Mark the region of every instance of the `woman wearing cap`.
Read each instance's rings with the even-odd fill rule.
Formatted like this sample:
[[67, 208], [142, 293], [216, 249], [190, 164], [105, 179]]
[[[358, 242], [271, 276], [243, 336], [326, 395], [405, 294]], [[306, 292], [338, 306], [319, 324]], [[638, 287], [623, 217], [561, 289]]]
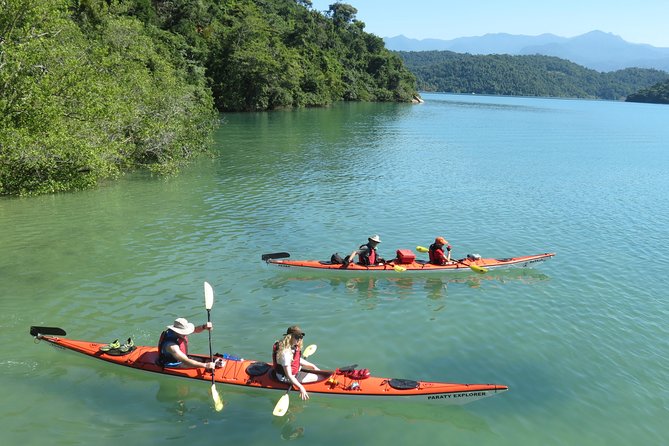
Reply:
[[215, 366], [213, 362], [201, 362], [193, 359], [188, 356], [188, 335], [195, 333], [199, 333], [205, 330], [210, 330], [214, 328], [210, 321], [202, 325], [195, 326], [184, 318], [177, 318], [172, 325], [167, 325], [167, 330], [163, 331], [160, 337], [158, 348], [159, 352], [159, 363], [165, 367], [192, 367], [205, 368], [213, 371]]
[[[444, 265], [451, 262], [451, 247], [446, 240], [442, 237], [436, 237], [435, 241], [429, 248], [429, 255], [430, 263], [437, 265]], [[446, 244], [447, 255], [445, 255], [443, 248]]]
[[376, 248], [381, 241], [379, 235], [374, 235], [368, 238], [368, 243], [362, 245], [345, 258], [344, 263], [345, 268], [350, 263], [354, 261], [356, 254], [358, 257], [358, 263], [365, 266], [376, 265], [384, 262], [384, 259], [378, 257]]
[[274, 370], [277, 377], [281, 381], [290, 383], [295, 387], [299, 389], [301, 398], [305, 400], [310, 397], [301, 383], [308, 383], [318, 380], [318, 375], [300, 371], [303, 366], [308, 370], [319, 370], [318, 367], [301, 357], [301, 348], [305, 334], [298, 325], [290, 326], [285, 335], [279, 340], [274, 343], [273, 348], [272, 357]]

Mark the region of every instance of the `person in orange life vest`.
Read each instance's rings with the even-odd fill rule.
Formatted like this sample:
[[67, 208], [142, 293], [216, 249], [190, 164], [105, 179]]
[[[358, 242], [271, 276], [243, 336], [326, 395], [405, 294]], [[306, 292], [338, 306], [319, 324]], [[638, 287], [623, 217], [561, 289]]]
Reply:
[[[437, 237], [434, 242], [429, 248], [429, 258], [431, 264], [440, 265], [444, 265], [451, 262], [451, 247], [446, 240], [442, 237]], [[445, 254], [443, 249], [446, 244], [447, 255]]]
[[279, 340], [274, 343], [272, 353], [273, 365], [276, 376], [280, 380], [291, 384], [295, 387], [299, 389], [301, 399], [306, 400], [309, 396], [302, 384], [317, 381], [319, 377], [314, 374], [305, 372], [300, 370], [303, 366], [307, 370], [320, 370], [317, 366], [308, 361], [301, 356], [301, 350], [305, 333], [301, 330], [299, 326], [295, 325], [288, 328], [285, 335]]
[[158, 347], [159, 353], [159, 363], [166, 367], [190, 367], [205, 368], [208, 370], [214, 370], [215, 366], [222, 366], [222, 363], [216, 364], [213, 362], [203, 362], [193, 359], [188, 356], [188, 335], [195, 333], [199, 333], [205, 330], [212, 330], [213, 326], [211, 322], [196, 326], [188, 321], [184, 318], [177, 318], [172, 325], [168, 325], [166, 330], [161, 333]]
[[365, 266], [376, 265], [380, 263], [385, 263], [384, 259], [380, 258], [377, 254], [376, 248], [381, 241], [379, 235], [374, 235], [368, 238], [368, 243], [361, 246], [344, 259], [344, 267], [348, 266], [349, 263], [353, 262], [356, 255], [358, 256], [358, 263]]

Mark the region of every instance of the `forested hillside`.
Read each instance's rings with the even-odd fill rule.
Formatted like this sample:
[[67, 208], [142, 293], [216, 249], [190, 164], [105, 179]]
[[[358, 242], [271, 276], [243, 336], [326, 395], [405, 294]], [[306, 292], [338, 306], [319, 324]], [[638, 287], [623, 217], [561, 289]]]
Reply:
[[426, 52], [399, 52], [406, 65], [416, 75], [419, 90], [464, 93], [551, 97], [594, 98], [615, 100], [622, 99], [635, 92], [661, 81], [669, 79], [669, 73], [660, 70], [632, 68], [606, 73], [594, 71], [563, 59], [547, 56], [477, 55], [455, 53], [447, 51], [428, 51]]
[[669, 104], [669, 80], [654, 85], [650, 87], [628, 96], [626, 101], [631, 102], [653, 103], [664, 104]]
[[204, 150], [216, 121], [216, 110], [265, 110], [285, 107], [320, 106], [339, 100], [410, 101], [415, 93], [415, 78], [403, 65], [399, 57], [385, 49], [382, 39], [364, 32], [364, 23], [355, 19], [356, 9], [347, 4], [334, 3], [326, 14], [312, 10], [309, 0], [0, 0], [0, 195], [45, 193], [91, 187], [126, 170], [144, 166], [159, 172], [172, 172], [185, 160]]
[[184, 37], [193, 50], [192, 57], [207, 69], [218, 110], [259, 110], [298, 106], [318, 106], [341, 100], [386, 101], [410, 101], [416, 92], [414, 76], [404, 67], [400, 58], [386, 49], [382, 38], [364, 32], [364, 23], [356, 19], [357, 10], [351, 5], [333, 2], [326, 14], [312, 10], [310, 0], [174, 0], [170, 1], [154, 1], [156, 17], [141, 15], [146, 21]]
[[113, 177], [124, 169], [140, 165], [151, 165], [157, 170], [168, 170], [202, 149], [212, 128], [215, 117], [212, 98], [204, 77], [204, 73], [184, 57], [187, 46], [184, 40], [123, 14], [124, 10], [119, 4], [94, 21], [66, 0], [0, 0], [0, 194], [22, 194], [51, 192], [89, 187], [96, 184], [99, 179]]

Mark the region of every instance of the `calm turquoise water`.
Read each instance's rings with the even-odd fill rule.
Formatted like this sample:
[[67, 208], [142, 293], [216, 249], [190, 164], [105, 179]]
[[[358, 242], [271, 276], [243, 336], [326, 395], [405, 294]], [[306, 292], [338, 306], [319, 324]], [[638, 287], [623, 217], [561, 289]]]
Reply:
[[[171, 179], [136, 174], [94, 191], [37, 198], [0, 200], [0, 329], [4, 332], [0, 370], [2, 444], [182, 444], [185, 440], [258, 445], [294, 438], [297, 443], [326, 445], [353, 444], [602, 445], [665, 444], [669, 435], [669, 328], [667, 231], [669, 219], [669, 106], [608, 102], [441, 95], [427, 95], [425, 105], [343, 104], [326, 109], [227, 115], [217, 135], [216, 156], [202, 160]], [[222, 413], [212, 411], [207, 385], [140, 373], [34, 344], [27, 331], [30, 325], [62, 326], [72, 338], [107, 341], [132, 335], [138, 344], [154, 344], [163, 327], [178, 315], [204, 322], [202, 282], [208, 280], [216, 289], [214, 344], [217, 351], [268, 360], [271, 344], [290, 324], [299, 323], [308, 334], [306, 340], [320, 346], [313, 360], [327, 369], [355, 362], [379, 375], [434, 380], [502, 383], [512, 387], [508, 393], [460, 407], [436, 406], [315, 397], [305, 404], [293, 397], [288, 417], [275, 420], [271, 414], [277, 394], [218, 386], [227, 404]], [[438, 234], [450, 240], [455, 257], [477, 252], [488, 258], [556, 251], [556, 257], [532, 269], [446, 276], [333, 277], [272, 269], [259, 260], [262, 253], [288, 250], [294, 258], [328, 258], [334, 252], [347, 253], [375, 232], [382, 236], [381, 255], [391, 257], [395, 249], [427, 245]], [[208, 351], [206, 335], [191, 337], [191, 351]]]

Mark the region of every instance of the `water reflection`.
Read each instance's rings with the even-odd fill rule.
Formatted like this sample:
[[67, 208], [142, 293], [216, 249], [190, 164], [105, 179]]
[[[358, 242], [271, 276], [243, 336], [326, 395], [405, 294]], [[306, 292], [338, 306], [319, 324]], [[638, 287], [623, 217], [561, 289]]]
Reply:
[[[175, 412], [181, 420], [188, 411], [186, 404], [186, 400], [191, 396], [190, 385], [181, 383], [174, 385], [174, 383], [170, 384], [161, 381], [156, 396], [157, 401], [168, 404], [168, 412]], [[201, 392], [201, 388], [197, 390]]]
[[478, 274], [460, 273], [449, 275], [412, 276], [408, 275], [387, 277], [370, 275], [357, 275], [350, 277], [337, 276], [321, 277], [310, 274], [306, 275], [292, 275], [282, 271], [278, 274], [262, 281], [265, 288], [280, 289], [286, 287], [307, 287], [309, 291], [316, 291], [321, 292], [327, 289], [337, 293], [343, 289], [357, 293], [360, 298], [376, 298], [385, 297], [388, 292], [396, 299], [400, 299], [423, 295], [432, 300], [444, 299], [447, 295], [449, 286], [465, 286], [471, 288], [480, 288], [486, 285], [490, 286], [511, 283], [532, 284], [549, 280], [550, 276], [536, 270], [520, 268], [496, 271], [491, 271], [485, 274]]
[[344, 398], [332, 398], [324, 397], [309, 401], [309, 406], [319, 406], [317, 407], [306, 407], [302, 404], [296, 404], [293, 413], [289, 412], [286, 416], [292, 415], [294, 420], [300, 419], [299, 414], [306, 410], [324, 409], [332, 415], [343, 415], [343, 419], [353, 419], [361, 417], [372, 417], [393, 418], [407, 422], [428, 422], [445, 424], [460, 430], [475, 432], [490, 432], [490, 429], [484, 418], [478, 416], [470, 412], [464, 406], [426, 404], [415, 401], [405, 401], [391, 400], [372, 402], [368, 400]]
[[[468, 411], [465, 406], [428, 404], [416, 401], [384, 399], [384, 401], [369, 400], [357, 398], [342, 398], [319, 395], [313, 395], [309, 401], [301, 401], [297, 394], [291, 396], [291, 403], [288, 411], [284, 417], [273, 417], [271, 412], [277, 400], [276, 392], [251, 390], [236, 386], [222, 386], [221, 391], [231, 397], [226, 401], [225, 411], [250, 411], [254, 413], [261, 412], [271, 418], [271, 424], [282, 440], [295, 440], [305, 436], [305, 428], [302, 421], [308, 411], [319, 411], [324, 415], [349, 419], [364, 417], [388, 417], [409, 421], [444, 423], [461, 430], [477, 432], [490, 430], [485, 420]], [[169, 413], [176, 412], [181, 421], [185, 421], [189, 413], [198, 410], [187, 406], [188, 401], [195, 402], [199, 406], [209, 398], [200, 385], [193, 386], [189, 383], [160, 382], [156, 399], [165, 405]], [[208, 411], [212, 409], [201, 409]]]
[[297, 410], [291, 408], [288, 413], [283, 417], [277, 417], [273, 416], [272, 425], [280, 431], [280, 438], [283, 440], [295, 440], [304, 436], [305, 427], [296, 425], [297, 416], [297, 412], [302, 412], [303, 407]]

